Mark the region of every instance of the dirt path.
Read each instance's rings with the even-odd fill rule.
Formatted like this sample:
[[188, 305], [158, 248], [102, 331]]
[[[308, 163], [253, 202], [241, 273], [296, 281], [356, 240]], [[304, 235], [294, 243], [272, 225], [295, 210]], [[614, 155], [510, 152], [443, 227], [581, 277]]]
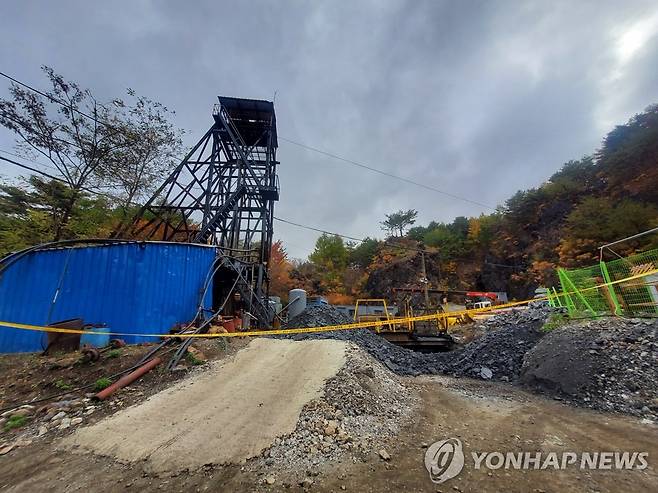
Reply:
[[[415, 426], [391, 445], [389, 451], [392, 457], [389, 463], [376, 460], [349, 468], [343, 476], [337, 476], [317, 485], [316, 491], [337, 491], [344, 485], [348, 491], [372, 492], [393, 491], [530, 492], [616, 492], [620, 491], [653, 492], [658, 482], [658, 426], [641, 424], [637, 418], [606, 414], [576, 408], [529, 394], [511, 386], [473, 380], [433, 377], [417, 379], [424, 404]], [[642, 470], [604, 470], [583, 471], [574, 467], [563, 470], [490, 470], [483, 468], [475, 471], [471, 451], [484, 452], [550, 452], [647, 451], [649, 468]], [[436, 441], [454, 437], [462, 441], [466, 458], [465, 465], [460, 475], [439, 485], [431, 482], [424, 463], [426, 447]]]
[[62, 445], [83, 452], [92, 452], [131, 462], [146, 461], [145, 467], [148, 471], [157, 473], [188, 468], [195, 469], [207, 464], [239, 463], [258, 454], [277, 437], [291, 433], [294, 429], [303, 406], [319, 394], [326, 379], [334, 375], [345, 362], [345, 343], [330, 340], [300, 342], [266, 339], [257, 339], [228, 362], [215, 362], [202, 374], [183, 381], [135, 406], [126, 409], [94, 425], [80, 429], [63, 441]]
[[[443, 377], [408, 379], [409, 384], [420, 392], [423, 402], [413, 424], [384, 446], [392, 458], [384, 462], [375, 451], [363, 462], [353, 461], [349, 454], [341, 463], [325, 464], [304, 491], [334, 492], [344, 491], [361, 492], [401, 491], [408, 492], [528, 492], [535, 493], [653, 491], [658, 483], [658, 427], [641, 423], [639, 419], [578, 409], [524, 392], [509, 385]], [[238, 465], [219, 467], [206, 466], [194, 471], [177, 471], [163, 474], [150, 472], [140, 462], [123, 464], [109, 458], [56, 451], [55, 445], [41, 442], [0, 458], [0, 489], [12, 491], [259, 491], [302, 491], [302, 487], [277, 474], [275, 464], [259, 473], [250, 472]], [[469, 454], [473, 451], [574, 451], [647, 451], [649, 467], [643, 471], [583, 471], [574, 467], [563, 471], [545, 470], [475, 470]], [[424, 464], [425, 448], [433, 442], [451, 437], [461, 439], [467, 459], [462, 473], [439, 486], [431, 482]], [[260, 401], [245, 388], [241, 395], [252, 404], [239, 409], [251, 413], [253, 426], [258, 421], [266, 421], [272, 412], [252, 410]], [[288, 368], [271, 361], [262, 363], [254, 361], [262, 370], [251, 378], [272, 376]], [[179, 457], [198, 453], [189, 449], [171, 452]], [[167, 420], [152, 430], [167, 434]], [[213, 440], [213, 436], [205, 435], [195, 444], [203, 449], [205, 440]], [[292, 393], [300, 383], [292, 380], [286, 388]], [[315, 368], [318, 355], [310, 356], [309, 367]], [[265, 478], [276, 477], [274, 484], [265, 484]], [[134, 424], [127, 431], [131, 434], [139, 432]], [[278, 400], [288, 401], [290, 395], [278, 395]], [[265, 388], [265, 392], [275, 401], [272, 389]], [[298, 375], [308, 374], [297, 367]], [[142, 426], [152, 426], [146, 421], [142, 421]], [[239, 432], [253, 434], [251, 429]], [[126, 430], [118, 430], [125, 438]], [[297, 357], [308, 353], [306, 348]]]

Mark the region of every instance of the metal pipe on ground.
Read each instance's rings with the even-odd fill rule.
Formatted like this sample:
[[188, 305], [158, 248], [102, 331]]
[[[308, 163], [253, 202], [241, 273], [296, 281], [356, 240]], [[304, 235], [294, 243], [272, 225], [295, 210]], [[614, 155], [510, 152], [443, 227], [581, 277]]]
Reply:
[[98, 393], [93, 398], [99, 400], [104, 400], [120, 389], [128, 385], [141, 377], [160, 364], [163, 361], [158, 357], [156, 357], [135, 370], [119, 379], [119, 380]]

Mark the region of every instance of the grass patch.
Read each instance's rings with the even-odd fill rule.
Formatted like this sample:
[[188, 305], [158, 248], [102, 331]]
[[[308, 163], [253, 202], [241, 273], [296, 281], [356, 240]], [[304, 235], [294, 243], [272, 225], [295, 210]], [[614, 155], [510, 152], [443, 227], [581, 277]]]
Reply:
[[555, 313], [550, 315], [548, 319], [544, 324], [541, 329], [541, 330], [545, 332], [549, 332], [565, 325], [571, 320], [567, 314]]
[[66, 382], [62, 379], [58, 379], [54, 384], [55, 387], [62, 390], [70, 390], [74, 388], [73, 385]]
[[197, 358], [191, 353], [188, 351], [186, 354], [185, 358], [188, 363], [194, 366], [202, 365], [204, 362], [201, 360]]
[[4, 427], [4, 431], [8, 431], [14, 429], [19, 428], [25, 425], [29, 421], [29, 417], [25, 416], [11, 416], [5, 424]]
[[113, 349], [107, 352], [107, 358], [115, 358], [119, 357], [122, 353], [123, 352], [119, 349]]
[[95, 383], [94, 387], [96, 391], [101, 391], [108, 387], [112, 384], [112, 381], [108, 378], [105, 377], [98, 379]]

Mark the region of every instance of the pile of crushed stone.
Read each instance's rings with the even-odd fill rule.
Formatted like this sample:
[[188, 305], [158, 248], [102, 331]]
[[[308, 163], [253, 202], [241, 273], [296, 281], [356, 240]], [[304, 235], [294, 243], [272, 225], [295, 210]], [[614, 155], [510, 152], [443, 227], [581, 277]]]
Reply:
[[307, 308], [301, 313], [287, 322], [284, 327], [285, 328], [321, 327], [331, 325], [339, 325], [353, 323], [352, 319], [342, 312], [330, 305], [315, 305]]
[[263, 452], [262, 457], [250, 463], [254, 472], [268, 471], [264, 482], [278, 476], [285, 481], [292, 479], [306, 485], [312, 484], [314, 476], [320, 473], [321, 465], [327, 462], [356, 461], [366, 461], [369, 455], [379, 452], [385, 445], [386, 441], [396, 436], [402, 427], [409, 423], [420, 400], [398, 377], [390, 372], [356, 345], [350, 344], [347, 351], [345, 364], [337, 374], [326, 382], [322, 396], [308, 403], [302, 411], [296, 429], [291, 435], [275, 440], [274, 445]]
[[526, 354], [521, 374], [521, 382], [533, 388], [594, 409], [623, 412], [653, 420], [658, 419], [658, 319], [633, 319], [607, 318], [565, 325], [550, 332], [532, 349]]
[[[481, 337], [459, 349], [451, 352], [437, 353], [419, 353], [393, 345], [369, 329], [353, 330], [344, 330], [287, 336], [297, 340], [325, 338], [349, 341], [358, 345], [396, 374], [408, 376], [416, 376], [424, 374], [444, 374], [505, 381], [517, 381], [525, 354], [544, 335], [541, 328], [552, 311], [549, 307], [537, 305], [524, 310], [513, 310], [493, 317], [480, 325], [485, 334]], [[311, 307], [287, 324], [286, 328], [311, 327], [349, 323], [350, 319], [333, 307], [325, 305]]]
[[[443, 374], [518, 383], [534, 390], [599, 410], [624, 412], [654, 421], [658, 419], [658, 320], [610, 318], [586, 321], [572, 321], [549, 332], [541, 330], [550, 315], [557, 312], [548, 306], [537, 304], [521, 310], [511, 310], [497, 315], [475, 325], [472, 331], [483, 335], [452, 352], [423, 354], [393, 345], [369, 329], [294, 335], [295, 339], [326, 338], [350, 341], [361, 347], [397, 375], [412, 376], [427, 374]], [[351, 322], [348, 318], [330, 306], [312, 307], [289, 323], [288, 327], [331, 325]]]
[[459, 376], [467, 376], [476, 378], [493, 379], [504, 381], [517, 381], [520, 375], [524, 358], [527, 352], [532, 349], [545, 334], [541, 329], [552, 311], [550, 308], [539, 305], [525, 310], [515, 310], [492, 317], [482, 324], [484, 331], [483, 335], [466, 345], [460, 350], [451, 353], [450, 361], [446, 366], [446, 372]]

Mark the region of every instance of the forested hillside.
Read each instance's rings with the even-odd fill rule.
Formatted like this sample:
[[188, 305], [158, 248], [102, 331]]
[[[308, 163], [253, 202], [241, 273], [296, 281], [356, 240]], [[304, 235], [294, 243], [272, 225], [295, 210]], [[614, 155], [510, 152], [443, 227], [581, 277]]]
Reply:
[[[418, 284], [421, 257], [418, 252], [400, 247], [400, 242], [416, 249], [423, 245], [428, 249], [427, 262], [428, 278], [433, 285], [454, 289], [482, 289], [508, 292], [515, 297], [525, 297], [541, 284], [553, 284], [556, 266], [572, 267], [592, 264], [597, 261], [598, 247], [602, 244], [658, 226], [658, 105], [654, 105], [613, 130], [604, 138], [601, 147], [591, 155], [565, 163], [548, 181], [533, 189], [517, 192], [492, 214], [469, 218], [459, 216], [450, 224], [436, 222], [410, 228], [404, 236], [385, 241], [369, 240], [359, 245], [346, 244], [338, 237], [322, 236], [308, 262], [299, 263], [291, 271], [292, 280], [314, 292], [327, 294], [335, 300], [356, 295], [389, 296], [391, 287]], [[619, 246], [618, 253], [622, 255], [638, 249], [658, 245], [658, 234]]]
[[[658, 226], [658, 104], [612, 130], [603, 140], [601, 147], [590, 155], [564, 164], [548, 181], [533, 189], [517, 192], [493, 213], [470, 218], [458, 217], [450, 223], [432, 222], [424, 226], [415, 224], [416, 211], [403, 211], [389, 215], [383, 225], [390, 235], [386, 240], [368, 239], [358, 244], [346, 242], [338, 236], [322, 235], [317, 241], [315, 251], [304, 261], [291, 261], [285, 253], [285, 240], [275, 243], [270, 264], [273, 292], [284, 297], [290, 287], [303, 287], [311, 293], [327, 295], [333, 302], [348, 302], [359, 296], [390, 296], [392, 287], [417, 285], [420, 275], [420, 249], [426, 249], [427, 276], [433, 287], [505, 291], [515, 297], [526, 297], [539, 284], [553, 284], [556, 266], [574, 267], [596, 262], [597, 247], [607, 242]], [[89, 193], [81, 187], [75, 190], [65, 183], [31, 175], [22, 183], [6, 183], [0, 187], [0, 255], [35, 244], [61, 238], [105, 237], [134, 213], [135, 205], [128, 201], [121, 203], [106, 194]], [[658, 234], [624, 245], [617, 251], [622, 255], [638, 248], [658, 246]], [[152, 170], [147, 169], [132, 188], [148, 191], [154, 184]], [[174, 132], [160, 115], [152, 126], [165, 136]], [[171, 165], [172, 149], [161, 151], [164, 170]], [[99, 163], [96, 180], [103, 181], [103, 166]], [[128, 169], [122, 176], [132, 177]], [[132, 192], [130, 200], [140, 196]]]

